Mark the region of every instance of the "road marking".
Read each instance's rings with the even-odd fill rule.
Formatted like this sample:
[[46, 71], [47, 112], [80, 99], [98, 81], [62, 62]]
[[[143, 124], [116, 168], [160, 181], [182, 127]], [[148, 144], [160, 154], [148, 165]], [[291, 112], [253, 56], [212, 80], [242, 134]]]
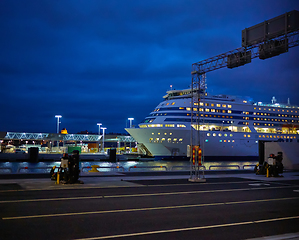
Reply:
[[249, 184], [247, 185], [254, 186], [264, 186], [262, 185], [266, 186], [270, 186], [270, 184], [264, 183], [251, 183], [253, 184]]
[[105, 236], [99, 237], [86, 238], [76, 239], [79, 240], [95, 240], [106, 239], [119, 238], [136, 236], [140, 236], [156, 234], [167, 233], [178, 232], [187, 231], [198, 230], [216, 228], [227, 227], [245, 225], [262, 223], [266, 222], [281, 221], [285, 220], [298, 219], [299, 217], [299, 216], [292, 216], [288, 217], [285, 217], [272, 219], [268, 219], [252, 221], [241, 222], [233, 223], [220, 224], [216, 225], [202, 226], [186, 228], [175, 229], [163, 230], [152, 231], [146, 232], [132, 233], [116, 235]]
[[295, 192], [299, 192], [299, 190], [292, 190]]
[[191, 194], [212, 193], [227, 192], [242, 191], [259, 190], [274, 189], [287, 188], [291, 188], [295, 186], [274, 186], [272, 187], [264, 187], [233, 189], [208, 190], [191, 191], [179, 192], [173, 192], [155, 193], [139, 194], [117, 195], [110, 195], [104, 196], [106, 195], [98, 196], [80, 197], [58, 198], [38, 199], [34, 199], [12, 200], [6, 200], [0, 201], [0, 205], [2, 203], [13, 203], [32, 202], [53, 201], [74, 200], [98, 199], [105, 198], [120, 198], [139, 197], [156, 196], [177, 195]]
[[153, 207], [144, 208], [130, 209], [125, 209], [107, 210], [103, 211], [83, 212], [64, 213], [50, 214], [36, 215], [9, 217], [3, 217], [2, 220], [11, 220], [22, 219], [41, 218], [56, 217], [69, 216], [84, 215], [99, 214], [114, 213], [127, 212], [148, 211], [158, 210], [175, 209], [183, 208], [204, 207], [210, 206], [227, 205], [239, 204], [252, 203], [257, 203], [264, 202], [279, 201], [290, 200], [299, 199], [299, 197], [292, 197], [288, 198], [267, 199], [253, 200], [242, 201], [232, 202], [227, 202], [211, 203], [207, 203], [191, 205], [179, 205], [175, 206]]

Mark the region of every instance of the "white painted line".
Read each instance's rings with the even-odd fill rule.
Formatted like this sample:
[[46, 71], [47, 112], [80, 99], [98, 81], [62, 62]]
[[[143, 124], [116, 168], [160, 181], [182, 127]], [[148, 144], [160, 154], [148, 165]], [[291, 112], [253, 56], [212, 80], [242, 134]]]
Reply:
[[267, 187], [251, 188], [231, 189], [209, 190], [192, 191], [178, 192], [171, 192], [157, 193], [139, 194], [117, 195], [98, 196], [82, 197], [59, 198], [38, 199], [34, 199], [12, 200], [6, 200], [0, 201], [0, 205], [2, 203], [13, 203], [32, 202], [53, 201], [74, 200], [98, 199], [105, 198], [122, 198], [137, 197], [158, 196], [174, 195], [195, 194], [208, 193], [229, 192], [242, 191], [259, 190], [274, 189], [287, 188], [291, 188], [295, 186], [275, 186], [273, 187]]
[[158, 210], [175, 209], [185, 208], [202, 207], [212, 206], [225, 205], [241, 204], [252, 203], [268, 202], [275, 201], [279, 201], [290, 200], [299, 199], [299, 197], [291, 197], [289, 198], [265, 199], [255, 200], [242, 201], [234, 202], [227, 202], [211, 203], [207, 203], [191, 205], [166, 206], [162, 207], [150, 207], [146, 208], [130, 209], [123, 209], [111, 210], [99, 211], [87, 212], [59, 213], [55, 214], [33, 215], [25, 216], [7, 217], [3, 217], [2, 220], [9, 220], [24, 219], [39, 218], [58, 217], [69, 216], [84, 215], [99, 214], [116, 213], [127, 212], [148, 211]]
[[299, 190], [292, 190], [295, 192], [299, 192]]
[[87, 238], [77, 239], [78, 240], [94, 240], [107, 239], [118, 238], [135, 236], [139, 236], [156, 234], [167, 233], [178, 232], [187, 231], [198, 230], [216, 228], [227, 227], [245, 225], [262, 223], [266, 222], [281, 221], [285, 220], [298, 219], [299, 217], [299, 216], [292, 216], [288, 217], [278, 218], [273, 219], [269, 219], [252, 221], [242, 222], [232, 223], [220, 224], [216, 225], [202, 226], [186, 228], [175, 229], [163, 230], [151, 231], [147, 232], [131, 233], [126, 234], [114, 235], [98, 237]]

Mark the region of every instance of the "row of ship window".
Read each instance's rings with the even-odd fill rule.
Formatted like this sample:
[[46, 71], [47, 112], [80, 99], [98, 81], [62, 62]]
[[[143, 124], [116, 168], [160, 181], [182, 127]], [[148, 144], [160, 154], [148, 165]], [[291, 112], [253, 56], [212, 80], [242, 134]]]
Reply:
[[[149, 142], [154, 143], [161, 143], [165, 141], [166, 141], [169, 143], [183, 143], [183, 138], [162, 138], [156, 137], [158, 138], [149, 138]], [[288, 136], [270, 135], [259, 135], [259, 138], [271, 138], [283, 140], [288, 140], [293, 141], [291, 140], [296, 139], [296, 136]], [[230, 142], [234, 143], [235, 141], [236, 140], [226, 139], [220, 139], [219, 142], [226, 142], [230, 143]], [[244, 134], [245, 139], [246, 138], [250, 138], [252, 136], [248, 134], [249, 135]], [[207, 136], [217, 136], [216, 134], [210, 135], [208, 132]], [[205, 138], [205, 142], [207, 142], [210, 140], [206, 139]], [[222, 134], [218, 134], [218, 136], [222, 136]], [[223, 134], [223, 136], [227, 135], [228, 134]], [[232, 137], [232, 134], [229, 135]], [[298, 138], [297, 142], [299, 140]]]
[[[254, 107], [255, 110], [264, 111], [272, 111], [283, 112], [298, 113], [298, 111], [297, 110], [279, 109], [279, 107], [277, 108], [260, 108]], [[195, 102], [194, 105], [197, 106], [199, 105], [202, 106], [220, 107], [225, 108], [232, 108], [232, 105], [228, 104], [223, 104], [205, 103], [201, 102], [199, 103]], [[175, 105], [175, 102], [169, 102], [165, 104], [162, 104], [162, 106], [164, 105], [168, 106], [171, 105]], [[186, 108], [181, 107], [184, 109]], [[159, 111], [158, 109], [157, 111]], [[187, 109], [188, 111], [188, 108]]]
[[[199, 111], [202, 112], [209, 112], [222, 113], [237, 114], [254, 115], [269, 116], [273, 117], [277, 117], [282, 118], [280, 117], [289, 118], [299, 118], [299, 115], [294, 114], [292, 115], [276, 113], [254, 112], [243, 111], [235, 110], [225, 110], [217, 109], [203, 108], [199, 108]], [[152, 116], [158, 116], [169, 115], [169, 113], [156, 113], [159, 112], [175, 111], [182, 110], [191, 111], [191, 108], [179, 107], [171, 107], [167, 108], [158, 108], [153, 111], [155, 112], [149, 115]], [[197, 108], [193, 108], [193, 112], [197, 112], [198, 109]], [[189, 116], [192, 114], [188, 113], [187, 112], [187, 116]], [[171, 113], [175, 115], [176, 114], [178, 115], [179, 113]], [[298, 111], [294, 111], [296, 114], [297, 112]], [[291, 110], [292, 112], [293, 112], [293, 110]]]

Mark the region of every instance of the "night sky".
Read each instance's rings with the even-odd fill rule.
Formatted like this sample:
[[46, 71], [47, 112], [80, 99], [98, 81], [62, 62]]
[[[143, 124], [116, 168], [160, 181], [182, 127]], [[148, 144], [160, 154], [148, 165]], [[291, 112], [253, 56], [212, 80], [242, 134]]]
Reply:
[[[125, 133], [124, 127], [129, 126], [128, 116], [135, 118], [132, 125], [138, 125], [161, 101], [172, 84], [174, 89], [184, 89], [189, 87], [191, 82], [191, 64], [237, 48], [241, 46], [241, 32], [244, 28], [249, 27], [292, 10], [299, 10], [298, 0], [175, 0], [117, 0], [61, 0], [57, 1], [49, 0], [0, 0], [0, 94], [1, 98], [0, 131], [31, 132], [56, 132], [56, 114], [62, 115], [61, 128], [66, 128], [70, 134], [82, 131], [98, 132], [97, 122], [108, 128], [105, 132]], [[289, 97], [291, 104], [299, 105], [299, 47], [293, 47], [289, 52], [267, 60], [253, 59], [251, 63], [239, 68], [230, 69], [224, 68], [207, 74], [208, 91], [213, 94], [227, 94], [252, 97], [256, 101], [270, 102], [273, 95], [281, 103], [286, 103]]]

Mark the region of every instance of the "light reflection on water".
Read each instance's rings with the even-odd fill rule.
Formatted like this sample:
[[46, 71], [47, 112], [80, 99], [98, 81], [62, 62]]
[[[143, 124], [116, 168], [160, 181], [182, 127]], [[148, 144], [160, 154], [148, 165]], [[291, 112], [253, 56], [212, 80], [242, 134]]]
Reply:
[[[88, 162], [84, 161], [85, 162], [80, 162], [80, 166], [81, 170], [85, 173], [90, 170], [92, 165], [97, 165], [99, 166], [98, 170], [101, 172], [109, 172], [111, 171], [116, 172], [129, 171], [133, 172], [142, 171], [190, 171], [190, 161], [122, 161], [114, 163], [113, 162], [93, 161]], [[40, 162], [36, 163], [24, 162], [0, 162], [0, 174], [13, 173], [48, 173], [53, 166], [60, 167], [60, 161], [55, 162]], [[257, 162], [258, 161], [250, 161], [246, 162], [238, 161], [230, 162], [224, 161], [226, 162], [206, 162], [202, 165], [205, 166], [206, 170], [222, 170], [253, 169]]]

